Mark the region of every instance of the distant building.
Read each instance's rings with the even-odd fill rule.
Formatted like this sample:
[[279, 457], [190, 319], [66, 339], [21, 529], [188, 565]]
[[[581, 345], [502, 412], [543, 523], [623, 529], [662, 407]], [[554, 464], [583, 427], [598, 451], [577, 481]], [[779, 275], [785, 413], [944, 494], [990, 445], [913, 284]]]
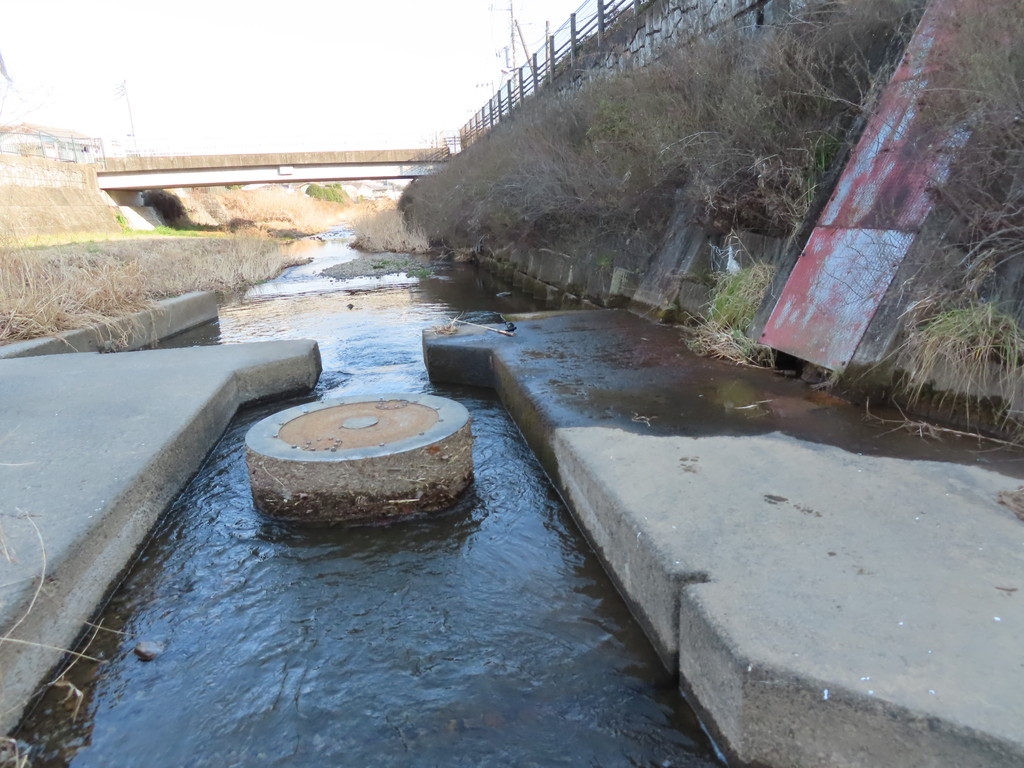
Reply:
[[365, 181], [357, 183], [342, 183], [342, 188], [353, 201], [387, 199], [398, 200], [408, 182], [404, 180], [383, 180], [381, 181]]
[[68, 162], [93, 163], [103, 159], [103, 144], [101, 139], [88, 136], [66, 129], [24, 123], [12, 126], [0, 126], [0, 153], [15, 154], [26, 156], [39, 157]]

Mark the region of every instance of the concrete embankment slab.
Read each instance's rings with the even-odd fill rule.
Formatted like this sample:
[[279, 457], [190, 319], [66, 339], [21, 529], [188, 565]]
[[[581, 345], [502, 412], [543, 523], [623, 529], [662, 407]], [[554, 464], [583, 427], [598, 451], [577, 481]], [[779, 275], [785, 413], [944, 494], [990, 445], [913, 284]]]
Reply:
[[[425, 333], [425, 355], [432, 377], [495, 386], [545, 465], [573, 513], [666, 662], [678, 666], [682, 684], [714, 733], [737, 762], [769, 766], [1015, 766], [1024, 764], [1024, 656], [1024, 525], [996, 496], [1022, 485], [1018, 477], [962, 463], [903, 436], [858, 435], [863, 426], [797, 383], [765, 375], [765, 390], [745, 392], [733, 368], [690, 357], [677, 333], [622, 314], [605, 311], [523, 322], [514, 340], [474, 330], [446, 338]], [[463, 349], [469, 364], [457, 365]]]
[[109, 352], [142, 349], [156, 342], [218, 318], [218, 302], [216, 294], [208, 292], [194, 292], [160, 301], [152, 309], [133, 314], [121, 319], [61, 333], [54, 336], [7, 344], [0, 346], [0, 359], [81, 352]]
[[188, 481], [241, 405], [259, 400], [306, 392], [315, 385], [322, 368], [316, 342], [300, 340], [102, 355], [57, 355], [0, 361], [0, 611], [5, 634], [0, 642], [0, 724], [5, 732], [15, 725], [25, 704], [95, 612], [160, 515]]

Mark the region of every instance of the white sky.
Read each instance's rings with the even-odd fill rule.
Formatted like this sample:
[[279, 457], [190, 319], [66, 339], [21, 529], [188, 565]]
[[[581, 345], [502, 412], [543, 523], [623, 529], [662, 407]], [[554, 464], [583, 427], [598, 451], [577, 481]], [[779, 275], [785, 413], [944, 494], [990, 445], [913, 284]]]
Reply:
[[[510, 37], [510, 1], [531, 53], [542, 46], [546, 20], [557, 29], [584, 0], [181, 0], [175, 2], [114, 0], [2, 0], [0, 7], [0, 50], [13, 86], [0, 77], [0, 125], [26, 122], [65, 128], [107, 139], [125, 139], [131, 132], [128, 103], [139, 145], [209, 144], [216, 148], [289, 149], [292, 145], [331, 149], [429, 144], [437, 133], [455, 131], [486, 102], [500, 81]], [[127, 82], [128, 101], [114, 95], [121, 82]], [[525, 63], [521, 46], [517, 46], [516, 64]]]

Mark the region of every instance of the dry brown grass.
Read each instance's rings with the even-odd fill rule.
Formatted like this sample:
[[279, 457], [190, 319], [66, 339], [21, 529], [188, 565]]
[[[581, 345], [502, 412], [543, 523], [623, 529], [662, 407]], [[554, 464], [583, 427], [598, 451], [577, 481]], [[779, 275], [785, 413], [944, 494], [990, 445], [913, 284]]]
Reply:
[[349, 223], [356, 234], [352, 244], [357, 249], [372, 252], [425, 253], [430, 249], [428, 238], [421, 229], [409, 226], [402, 212], [390, 200], [359, 205], [349, 219]]
[[1024, 521], [1024, 486], [1014, 491], [1004, 491], [999, 494], [997, 498], [998, 501], [1012, 510], [1021, 521]]
[[212, 291], [224, 293], [240, 290], [278, 275], [282, 270], [297, 263], [294, 257], [285, 256], [276, 241], [260, 237], [239, 236], [231, 238], [205, 239], [181, 241], [160, 240], [150, 241], [145, 250], [136, 253], [146, 285], [147, 295], [159, 298], [176, 295], [190, 291]]
[[250, 190], [236, 189], [197, 189], [182, 200], [189, 219], [195, 224], [241, 230], [251, 229], [263, 232], [275, 233], [316, 234], [337, 225], [347, 218], [348, 206], [316, 199], [297, 191], [289, 191], [277, 186]]
[[847, 131], [859, 114], [879, 69], [893, 57], [885, 55], [907, 32], [916, 0], [819, 0], [783, 23], [758, 30], [727, 30], [668, 52], [652, 65], [589, 82], [578, 91], [539, 96], [446, 164], [441, 172], [414, 181], [403, 196], [403, 208], [431, 237], [455, 248], [484, 244], [494, 248], [511, 241], [563, 249], [594, 250], [587, 240], [595, 236], [656, 243], [679, 190], [692, 199], [704, 225], [711, 231], [745, 230], [782, 238], [791, 234], [806, 214], [823, 174], [829, 169]]
[[[1024, 435], [1024, 414], [1012, 409], [1024, 377], [1024, 330], [1014, 316], [993, 303], [973, 299], [959, 304], [929, 306], [928, 302], [922, 302], [917, 311], [923, 319], [912, 328], [902, 350], [907, 373], [903, 388], [914, 403], [924, 396], [935, 397], [940, 408], [950, 401], [965, 399], [965, 416], [969, 424], [991, 420], [1001, 429], [1019, 441]], [[988, 408], [979, 408], [980, 401], [991, 397], [997, 398], [997, 404]]]
[[57, 249], [15, 250], [0, 251], [0, 341], [27, 339], [74, 328], [137, 311], [147, 304], [138, 262], [105, 259], [88, 252], [78, 252], [72, 256]]
[[5, 737], [0, 740], [0, 766], [7, 768], [29, 768], [30, 764], [30, 758], [27, 753], [28, 749], [23, 749], [23, 745], [13, 738]]
[[277, 242], [264, 238], [239, 237], [231, 238], [137, 238], [36, 248], [0, 248], [0, 343], [33, 338], [124, 317], [149, 306], [154, 300], [197, 290], [232, 292], [274, 276], [295, 261], [281, 254]]

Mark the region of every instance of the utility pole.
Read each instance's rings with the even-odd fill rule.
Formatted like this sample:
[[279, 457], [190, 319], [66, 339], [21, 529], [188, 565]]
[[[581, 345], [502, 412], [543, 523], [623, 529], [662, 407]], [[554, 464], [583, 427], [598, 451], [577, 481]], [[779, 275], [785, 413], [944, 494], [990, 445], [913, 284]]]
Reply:
[[125, 99], [129, 116], [131, 133], [130, 134], [137, 150], [137, 143], [133, 116], [129, 98], [126, 80], [123, 80], [121, 84], [115, 90], [115, 97]]
[[545, 33], [544, 40], [546, 64], [545, 68], [546, 72], [546, 78], [549, 84], [553, 82], [553, 68], [554, 64], [553, 57], [553, 44], [550, 32], [550, 21], [545, 21]]
[[517, 68], [516, 30], [518, 26], [514, 14], [514, 6], [512, 0], [509, 0], [509, 4], [507, 8], [490, 5], [490, 11], [508, 11], [509, 15], [509, 44], [500, 51], [505, 53], [505, 66], [508, 74], [508, 78], [511, 79], [511, 75]]
[[532, 60], [531, 55], [528, 49], [518, 21], [515, 21], [515, 28], [518, 33], [526, 61], [531, 67], [534, 82], [536, 85], [537, 75], [537, 70], [536, 66]]
[[515, 19], [512, 0], [509, 0], [509, 38], [510, 40], [509, 49], [511, 53], [511, 71], [517, 69], [516, 46], [516, 21]]

